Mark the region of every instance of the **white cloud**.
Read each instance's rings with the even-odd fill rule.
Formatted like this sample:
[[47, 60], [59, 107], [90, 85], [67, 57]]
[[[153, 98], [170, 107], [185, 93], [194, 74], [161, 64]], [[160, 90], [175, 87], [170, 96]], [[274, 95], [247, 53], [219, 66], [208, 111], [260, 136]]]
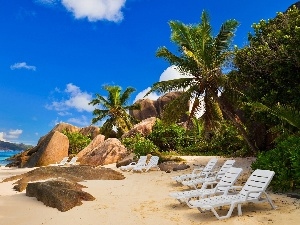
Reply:
[[169, 67], [165, 70], [164, 71], [161, 75], [159, 81], [166, 81], [170, 80], [177, 79], [185, 77], [189, 77], [180, 73], [176, 66], [171, 66]]
[[72, 118], [68, 119], [68, 122], [72, 124], [75, 124], [81, 126], [87, 126], [91, 124], [90, 120], [89, 122], [86, 116], [82, 116], [78, 118]]
[[[164, 81], [170, 80], [177, 79], [185, 77], [189, 77], [186, 75], [184, 75], [179, 72], [177, 68], [176, 70], [176, 66], [171, 66], [164, 70], [163, 73], [160, 75], [159, 82]], [[147, 98], [154, 100], [158, 99], [161, 95], [155, 94], [157, 93], [152, 93], [144, 97], [147, 92], [152, 88], [149, 87], [138, 93], [134, 100], [134, 102], [135, 102], [140, 99]]]
[[18, 139], [19, 137], [23, 132], [23, 131], [19, 129], [14, 129], [16, 130], [11, 130], [7, 132], [0, 132], [0, 140], [3, 141], [8, 141]]
[[75, 18], [78, 19], [86, 18], [90, 21], [92, 22], [102, 20], [106, 20], [116, 22], [120, 21], [123, 19], [123, 15], [121, 11], [125, 4], [126, 0], [63, 0], [61, 1], [68, 11], [72, 12]]
[[0, 132], [0, 141], [6, 141], [4, 138], [4, 132]]
[[133, 102], [135, 102], [140, 99], [147, 98], [153, 100], [155, 100], [159, 98], [161, 96], [155, 93], [151, 93], [145, 97], [144, 97], [147, 92], [150, 91], [151, 88], [149, 87], [144, 90], [138, 93]]
[[81, 91], [81, 89], [75, 85], [72, 84], [72, 83], [68, 83], [64, 91], [67, 95], [67, 100], [58, 101], [54, 101], [49, 105], [46, 106], [47, 109], [52, 110], [59, 111], [60, 114], [64, 115], [68, 115], [68, 110], [73, 109], [74, 109], [80, 112], [87, 111], [87, 112], [91, 112], [94, 110], [94, 106], [88, 104], [92, 99], [92, 95], [86, 92]]
[[21, 62], [19, 63], [15, 63], [15, 64], [10, 66], [11, 70], [20, 69], [24, 69], [36, 71], [36, 67], [34, 66], [27, 65], [27, 63], [25, 62]]

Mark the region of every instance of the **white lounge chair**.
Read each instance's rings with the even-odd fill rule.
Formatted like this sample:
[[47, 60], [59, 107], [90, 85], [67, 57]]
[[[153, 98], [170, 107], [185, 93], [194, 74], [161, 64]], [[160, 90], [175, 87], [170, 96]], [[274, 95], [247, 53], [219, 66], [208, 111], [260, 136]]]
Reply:
[[204, 168], [196, 168], [191, 172], [193, 173], [185, 174], [181, 175], [172, 177], [172, 179], [179, 183], [183, 182], [184, 180], [188, 180], [197, 178], [209, 175], [209, 173], [211, 173], [216, 164], [218, 160], [217, 158], [212, 158], [207, 164]]
[[[198, 208], [199, 212], [203, 212], [206, 210], [211, 210], [218, 219], [225, 219], [230, 217], [236, 205], [238, 210], [238, 215], [241, 216], [242, 212], [241, 208], [242, 204], [250, 202], [257, 203], [264, 202], [268, 201], [271, 206], [274, 210], [276, 208], [268, 194], [267, 195], [266, 190], [273, 177], [275, 172], [267, 170], [260, 170], [258, 169], [253, 172], [241, 190], [238, 194], [230, 195], [226, 194], [218, 196], [214, 196], [209, 198], [205, 198], [200, 200], [189, 201], [189, 206], [192, 208]], [[227, 214], [223, 216], [220, 216], [215, 209], [215, 208], [224, 206], [230, 206], [229, 210]], [[240, 188], [242, 187], [232, 186], [232, 189]]]
[[235, 160], [226, 160], [224, 164], [222, 166], [218, 172], [207, 174], [209, 175], [205, 177], [201, 177], [189, 180], [186, 180], [182, 182], [183, 185], [195, 188], [196, 189], [199, 184], [203, 184], [205, 182], [210, 182], [218, 180], [220, 180], [224, 175], [227, 171], [227, 170], [231, 168], [235, 162]]
[[157, 156], [151, 156], [150, 160], [149, 161], [146, 165], [142, 166], [141, 164], [141, 166], [137, 166], [132, 169], [132, 171], [147, 172], [151, 169], [153, 168], [157, 168], [159, 169], [158, 165], [159, 157]]
[[123, 171], [130, 171], [135, 167], [141, 166], [145, 166], [147, 163], [146, 164], [147, 158], [147, 156], [140, 156], [139, 160], [137, 161], [139, 162], [132, 162], [129, 164], [125, 166], [120, 166], [119, 169]]
[[[189, 191], [173, 192], [169, 194], [172, 197], [177, 199], [180, 203], [184, 202], [188, 205], [190, 206], [189, 201], [193, 198], [202, 198], [211, 196], [216, 195], [223, 194], [223, 193], [227, 194], [228, 190], [228, 187], [230, 187], [235, 183], [237, 179], [240, 175], [243, 169], [239, 168], [232, 167], [227, 170], [227, 171], [222, 177], [222, 178], [219, 182], [215, 181], [211, 182], [207, 182], [203, 183], [201, 189], [198, 189]], [[216, 184], [217, 185], [213, 188], [208, 189], [207, 187], [210, 186], [214, 185]]]
[[78, 157], [74, 157], [70, 160], [71, 161], [66, 164], [70, 165], [77, 165], [77, 161]]
[[59, 163], [53, 164], [48, 165], [50, 166], [64, 166], [67, 162], [69, 158], [70, 157], [64, 157]]

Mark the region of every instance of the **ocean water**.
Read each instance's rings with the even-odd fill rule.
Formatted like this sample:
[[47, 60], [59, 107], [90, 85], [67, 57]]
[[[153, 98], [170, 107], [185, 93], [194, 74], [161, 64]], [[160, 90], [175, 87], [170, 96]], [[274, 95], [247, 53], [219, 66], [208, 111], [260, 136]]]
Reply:
[[1, 150], [0, 148], [0, 165], [4, 166], [8, 164], [9, 163], [11, 162], [6, 160], [6, 159], [12, 156], [21, 152], [21, 150]]

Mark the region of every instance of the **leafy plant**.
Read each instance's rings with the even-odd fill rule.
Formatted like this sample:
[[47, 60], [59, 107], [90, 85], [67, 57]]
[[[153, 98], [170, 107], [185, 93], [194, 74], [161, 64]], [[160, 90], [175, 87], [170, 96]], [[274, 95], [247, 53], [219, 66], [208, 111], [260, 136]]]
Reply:
[[84, 135], [78, 132], [70, 132], [66, 130], [61, 132], [66, 135], [68, 137], [69, 141], [69, 148], [68, 153], [71, 154], [76, 154], [86, 147], [91, 141], [91, 138]]
[[252, 169], [266, 169], [274, 171], [275, 175], [272, 181], [272, 186], [275, 191], [283, 191], [294, 190], [300, 188], [300, 137], [295, 135], [289, 137], [286, 139], [279, 142], [275, 148], [267, 152], [263, 152], [259, 154], [256, 161], [252, 165]]
[[110, 135], [114, 133], [112, 130], [116, 129], [116, 136], [120, 138], [123, 134], [131, 129], [135, 121], [133, 117], [130, 116], [127, 112], [127, 110], [139, 109], [141, 107], [137, 104], [131, 105], [127, 105], [131, 93], [135, 91], [135, 89], [131, 87], [126, 88], [126, 89], [122, 94], [122, 88], [119, 86], [110, 86], [106, 85], [102, 88], [108, 92], [108, 97], [106, 97], [96, 94], [96, 98], [92, 100], [89, 104], [94, 105], [92, 106], [98, 105], [101, 107], [94, 109], [93, 114], [95, 116], [92, 120], [93, 124], [106, 118], [106, 120], [101, 129], [101, 133], [103, 133], [106, 137], [110, 137]]
[[185, 144], [186, 140], [186, 130], [182, 127], [176, 124], [166, 125], [160, 120], [156, 120], [156, 122], [152, 129], [152, 132], [147, 138], [152, 141], [155, 145], [159, 147], [160, 151], [177, 151], [182, 148]]
[[133, 152], [138, 157], [142, 155], [152, 154], [159, 155], [158, 147], [154, 144], [151, 140], [147, 139], [140, 134], [136, 134], [136, 135], [132, 137], [124, 138], [121, 140], [122, 144], [129, 150]]
[[142, 155], [149, 155], [147, 154], [157, 155], [158, 153], [158, 147], [151, 141], [147, 139], [143, 138], [139, 139], [134, 145], [134, 149], [133, 151], [138, 157]]

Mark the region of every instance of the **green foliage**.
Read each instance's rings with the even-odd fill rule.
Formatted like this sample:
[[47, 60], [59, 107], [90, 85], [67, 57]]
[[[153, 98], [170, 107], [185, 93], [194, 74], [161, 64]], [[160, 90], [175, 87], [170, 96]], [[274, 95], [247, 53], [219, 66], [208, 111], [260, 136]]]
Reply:
[[136, 134], [135, 136], [127, 138], [123, 138], [121, 141], [124, 146], [128, 149], [132, 151], [135, 155], [139, 157], [140, 156], [150, 154], [155, 155], [159, 155], [158, 148], [151, 140], [147, 139], [139, 134]]
[[96, 108], [93, 112], [94, 117], [92, 120], [93, 124], [106, 118], [106, 122], [103, 125], [101, 131], [106, 137], [110, 137], [109, 135], [113, 134], [112, 129], [116, 128], [117, 132], [116, 133], [117, 137], [121, 137], [124, 133], [130, 130], [135, 122], [134, 118], [130, 116], [127, 112], [129, 110], [138, 109], [141, 107], [137, 104], [131, 105], [126, 105], [131, 93], [135, 91], [135, 89], [131, 87], [126, 88], [126, 90], [121, 94], [122, 88], [119, 86], [108, 86], [106, 85], [102, 88], [108, 92], [108, 97], [106, 97], [96, 94], [96, 98], [92, 100], [89, 104], [94, 105], [100, 105], [100, 109]]
[[220, 124], [219, 129], [215, 130], [216, 131], [210, 135], [212, 135], [210, 139], [208, 139], [202, 136], [198, 136], [198, 138], [193, 140], [188, 147], [185, 148], [179, 153], [187, 155], [216, 155], [230, 157], [228, 156], [235, 157], [241, 157], [253, 154], [249, 150], [244, 141], [242, 137], [238, 132], [236, 128], [227, 121], [223, 120]]
[[134, 147], [134, 151], [133, 152], [138, 156], [150, 154], [155, 155], [157, 155], [158, 151], [158, 147], [150, 140], [143, 138], [141, 139], [135, 143]]
[[296, 97], [300, 95], [300, 82], [294, 82], [300, 80], [300, 12], [297, 8], [293, 8], [284, 13], [278, 13], [274, 19], [267, 20], [261, 20], [258, 24], [253, 24], [254, 34], [249, 34], [249, 45], [237, 51], [234, 61], [238, 71], [235, 78], [240, 87], [240, 90], [246, 94], [248, 101], [256, 102], [260, 102], [268, 106], [272, 106], [278, 103], [282, 105], [288, 105], [293, 107], [300, 108], [300, 98]]
[[166, 125], [161, 121], [159, 120], [158, 119], [152, 129], [152, 132], [147, 138], [152, 141], [155, 145], [159, 147], [160, 151], [177, 151], [181, 149], [186, 143], [186, 130], [182, 127], [176, 124]]
[[274, 171], [275, 175], [272, 181], [271, 185], [275, 191], [285, 191], [299, 189], [300, 187], [300, 136], [291, 136], [277, 143], [277, 146], [273, 149], [267, 152], [263, 152], [259, 154], [256, 161], [252, 165], [252, 169], [266, 169]]
[[68, 137], [69, 141], [69, 148], [68, 153], [71, 154], [76, 154], [86, 147], [91, 141], [91, 138], [84, 135], [78, 132], [70, 132], [65, 130], [65, 131], [61, 132], [64, 134]]

